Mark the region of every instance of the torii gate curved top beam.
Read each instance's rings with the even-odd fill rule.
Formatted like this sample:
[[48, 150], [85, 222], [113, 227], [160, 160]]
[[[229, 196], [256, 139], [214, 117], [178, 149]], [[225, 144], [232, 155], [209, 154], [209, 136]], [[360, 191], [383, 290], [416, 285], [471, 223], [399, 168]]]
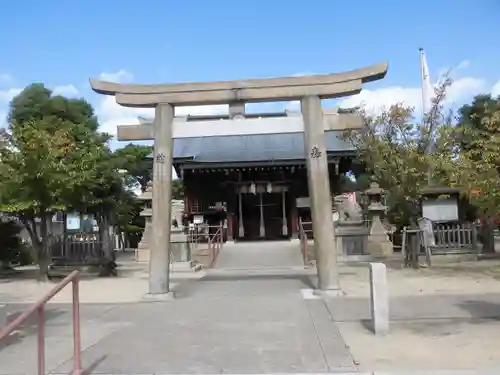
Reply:
[[355, 70], [333, 74], [276, 78], [194, 83], [170, 84], [154, 84], [150, 85], [138, 84], [124, 84], [102, 81], [95, 79], [90, 80], [91, 87], [95, 92], [106, 95], [114, 95], [118, 104], [128, 107], [154, 107], [159, 103], [169, 103], [176, 106], [191, 105], [225, 104], [236, 101], [253, 102], [298, 100], [307, 95], [313, 95], [324, 99], [333, 98], [356, 94], [361, 91], [363, 83], [379, 80], [385, 77], [388, 69], [388, 62], [378, 64]]

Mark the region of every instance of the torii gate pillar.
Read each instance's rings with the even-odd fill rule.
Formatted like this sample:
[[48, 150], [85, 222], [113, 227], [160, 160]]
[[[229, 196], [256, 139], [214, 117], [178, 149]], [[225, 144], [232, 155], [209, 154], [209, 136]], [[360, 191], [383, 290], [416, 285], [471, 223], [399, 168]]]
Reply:
[[[98, 93], [108, 95], [114, 95], [118, 104], [129, 107], [143, 107], [156, 108], [153, 128], [144, 128], [142, 136], [134, 139], [154, 139], [153, 197], [152, 206], [153, 211], [152, 244], [150, 262], [149, 293], [156, 296], [170, 293], [169, 277], [172, 163], [173, 137], [211, 136], [232, 134], [256, 134], [255, 129], [242, 133], [238, 133], [233, 125], [241, 127], [242, 121], [237, 120], [228, 127], [214, 122], [211, 130], [205, 122], [204, 130], [190, 131], [189, 124], [176, 124], [174, 120], [174, 106], [220, 104], [230, 104], [232, 117], [242, 110], [245, 102], [256, 102], [301, 100], [303, 123], [298, 124], [291, 118], [289, 123], [296, 127], [291, 131], [281, 126], [271, 130], [260, 127], [262, 133], [277, 132], [291, 132], [304, 131], [310, 196], [318, 274], [318, 286], [322, 291], [339, 291], [337, 260], [337, 250], [335, 245], [326, 150], [324, 135], [324, 130], [333, 130], [334, 124], [324, 120], [321, 105], [321, 99], [334, 98], [356, 94], [360, 92], [364, 83], [382, 79], [387, 72], [388, 64], [384, 63], [343, 73], [311, 76], [217, 82], [152, 85], [121, 84], [91, 80], [92, 89]], [[137, 127], [130, 132], [138, 131]]]
[[174, 115], [174, 107], [166, 103], [159, 103], [155, 109], [155, 117], [153, 125], [153, 131], [155, 135], [154, 150], [152, 207], [153, 211], [152, 222], [152, 250], [150, 256], [149, 267], [150, 271], [149, 280], [149, 294], [156, 295], [170, 292], [170, 237], [171, 219], [172, 176], [173, 140], [172, 134]]
[[338, 272], [336, 245], [334, 237], [332, 210], [332, 201], [331, 197], [325, 139], [323, 125], [323, 112], [320, 98], [316, 96], [306, 96], [301, 101], [301, 110], [304, 122], [304, 140], [308, 180], [309, 194], [311, 205], [312, 222], [314, 237], [314, 245], [318, 278], [318, 287], [321, 290], [333, 291], [340, 290]]

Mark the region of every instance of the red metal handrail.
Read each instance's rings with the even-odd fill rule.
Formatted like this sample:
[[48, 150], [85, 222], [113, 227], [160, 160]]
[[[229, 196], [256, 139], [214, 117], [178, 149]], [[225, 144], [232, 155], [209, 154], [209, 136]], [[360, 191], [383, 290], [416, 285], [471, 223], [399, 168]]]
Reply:
[[208, 245], [208, 247], [211, 252], [211, 258], [210, 267], [214, 267], [216, 260], [220, 250], [223, 245], [223, 229], [222, 225], [221, 225], [214, 234], [209, 236]]
[[73, 327], [74, 349], [74, 365], [72, 375], [82, 375], [82, 369], [81, 365], [80, 326], [79, 299], [79, 271], [75, 270], [55, 286], [27, 310], [10, 323], [3, 327], [0, 327], [0, 341], [6, 338], [35, 313], [38, 313], [38, 375], [45, 375], [45, 304], [49, 301], [67, 285], [72, 281], [73, 307]]

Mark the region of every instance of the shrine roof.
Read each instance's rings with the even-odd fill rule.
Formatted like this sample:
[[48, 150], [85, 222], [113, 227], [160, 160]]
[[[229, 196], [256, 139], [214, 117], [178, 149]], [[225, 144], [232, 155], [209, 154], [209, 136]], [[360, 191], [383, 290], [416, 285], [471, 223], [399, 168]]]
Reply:
[[[189, 163], [227, 163], [305, 160], [304, 143], [304, 133], [288, 133], [286, 134], [266, 134], [235, 136], [225, 136], [186, 138], [174, 139], [174, 164]], [[341, 137], [342, 131], [330, 131], [325, 133], [327, 153], [343, 155], [347, 154], [352, 155], [355, 151], [354, 147]]]

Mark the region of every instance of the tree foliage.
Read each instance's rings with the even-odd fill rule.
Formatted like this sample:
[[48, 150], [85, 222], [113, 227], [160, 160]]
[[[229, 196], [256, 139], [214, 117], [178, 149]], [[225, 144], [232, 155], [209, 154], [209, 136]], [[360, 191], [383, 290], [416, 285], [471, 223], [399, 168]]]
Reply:
[[84, 99], [69, 99], [59, 96], [55, 96], [41, 84], [35, 84], [28, 87], [12, 100], [8, 118], [8, 129], [2, 132], [2, 143], [0, 149], [0, 176], [2, 180], [0, 187], [0, 209], [18, 216], [30, 235], [42, 275], [45, 274], [49, 259], [49, 230], [52, 216], [55, 211], [82, 206], [98, 202], [100, 197], [95, 188], [106, 186], [112, 178], [106, 165], [111, 155], [107, 145], [109, 135], [98, 132], [98, 123], [91, 106]]
[[184, 187], [183, 183], [181, 179], [173, 179], [172, 182], [172, 199], [175, 199], [180, 200], [184, 199]]
[[147, 183], [152, 179], [152, 163], [149, 157], [153, 153], [153, 148], [149, 146], [129, 144], [124, 147], [115, 151], [115, 155], [120, 169], [127, 172], [124, 175], [124, 182], [129, 188], [133, 188], [139, 185], [143, 193], [147, 187]]
[[461, 149], [466, 150], [476, 147], [475, 137], [475, 131], [480, 130], [484, 130], [488, 131], [482, 121], [493, 113], [500, 110], [500, 97], [494, 98], [490, 95], [477, 95], [470, 104], [463, 105], [458, 111], [458, 123], [457, 125], [460, 130], [459, 135]]
[[496, 217], [500, 211], [500, 98], [494, 99], [489, 96], [480, 95], [473, 100], [472, 104], [463, 106], [459, 111], [458, 124], [454, 127], [443, 128], [441, 136], [442, 142], [450, 152], [454, 160], [447, 174], [449, 184], [460, 189], [464, 195], [468, 195], [471, 201], [485, 217]]
[[364, 119], [364, 130], [360, 132], [351, 132], [347, 136], [358, 152], [358, 157], [365, 166], [366, 172], [372, 176], [387, 193], [388, 212], [391, 222], [399, 226], [409, 224], [411, 218], [416, 218], [420, 212], [420, 202], [423, 188], [427, 186], [430, 180], [438, 185], [443, 179], [443, 173], [449, 166], [449, 152], [440, 147], [445, 145], [436, 141], [438, 130], [451, 124], [452, 116], [443, 114], [442, 104], [445, 98], [446, 89], [452, 81], [445, 79], [442, 84], [436, 91], [431, 110], [425, 115], [425, 121], [417, 121], [413, 108], [398, 103], [378, 114], [371, 114], [362, 109], [361, 114]]

